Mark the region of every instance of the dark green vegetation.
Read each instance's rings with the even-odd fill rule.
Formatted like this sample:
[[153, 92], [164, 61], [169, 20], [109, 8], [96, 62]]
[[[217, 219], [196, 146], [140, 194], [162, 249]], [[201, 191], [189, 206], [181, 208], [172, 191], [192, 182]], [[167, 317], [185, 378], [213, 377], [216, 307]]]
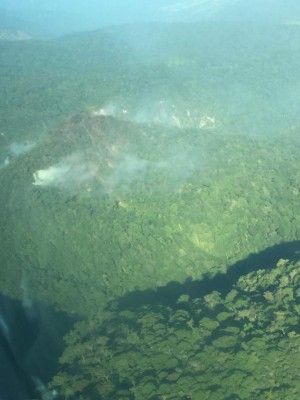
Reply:
[[67, 399], [75, 393], [82, 399], [167, 399], [171, 400], [186, 399], [236, 400], [243, 399], [282, 399], [297, 400], [300, 388], [299, 379], [300, 366], [299, 359], [300, 344], [299, 317], [300, 282], [299, 273], [300, 263], [290, 263], [286, 260], [280, 260], [275, 268], [268, 270], [263, 269], [240, 277], [230, 291], [225, 293], [214, 291], [198, 298], [182, 295], [177, 299], [177, 303], [170, 306], [158, 305], [146, 305], [125, 310], [114, 306], [100, 317], [76, 324], [74, 329], [65, 338], [67, 346], [61, 358], [62, 370], [53, 380], [52, 385], [60, 390]]
[[[213, 292], [200, 299], [180, 298], [176, 306], [121, 311], [108, 309], [106, 317], [99, 317], [106, 305], [135, 290], [145, 291], [170, 284], [212, 278], [221, 272], [226, 280], [228, 268], [251, 253], [258, 253], [276, 244], [299, 239], [299, 203], [300, 185], [298, 89], [300, 80], [299, 63], [300, 33], [296, 27], [241, 26], [232, 24], [150, 25], [128, 26], [66, 37], [47, 42], [1, 43], [0, 78], [1, 89], [0, 118], [1, 129], [0, 208], [1, 271], [0, 290], [11, 297], [20, 297], [20, 287], [25, 279], [35, 299], [54, 305], [58, 309], [91, 319], [77, 326], [67, 339], [69, 346], [62, 359], [67, 371], [54, 381], [68, 396], [73, 392], [84, 392], [84, 398], [143, 398], [162, 399], [174, 392], [182, 399], [295, 398], [298, 362], [293, 358], [298, 344], [297, 307], [298, 295], [297, 264], [280, 263], [274, 271], [245, 275], [228, 294]], [[289, 376], [286, 366], [290, 357], [294, 369]], [[281, 371], [271, 369], [278, 362]], [[174, 358], [175, 347], [179, 356]]]
[[[108, 300], [134, 289], [146, 289], [164, 285], [173, 280], [181, 282], [188, 278], [199, 279], [205, 272], [213, 276], [241, 258], [279, 242], [297, 239], [299, 235], [299, 148], [278, 140], [272, 143], [247, 138], [217, 136], [210, 131], [141, 125], [108, 117], [90, 115], [83, 113], [71, 119], [59, 129], [52, 132], [44, 142], [23, 156], [13, 161], [1, 171], [2, 236], [1, 241], [6, 251], [1, 255], [6, 271], [1, 289], [11, 291], [18, 290], [21, 275], [27, 271], [32, 289], [38, 297], [54, 303], [62, 310], [91, 315]], [[46, 181], [35, 177], [37, 185], [33, 185], [33, 175], [42, 170], [46, 171]], [[52, 166], [60, 171], [53, 181], [49, 175]]]

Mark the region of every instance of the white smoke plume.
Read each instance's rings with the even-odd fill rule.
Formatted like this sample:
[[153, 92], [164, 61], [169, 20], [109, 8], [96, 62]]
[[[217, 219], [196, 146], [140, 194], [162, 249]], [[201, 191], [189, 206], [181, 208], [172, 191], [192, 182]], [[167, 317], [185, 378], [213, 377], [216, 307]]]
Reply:
[[74, 154], [65, 158], [61, 162], [46, 169], [39, 170], [33, 173], [34, 180], [33, 184], [37, 186], [51, 186], [64, 188], [71, 189], [85, 182], [93, 179], [97, 175], [98, 169], [95, 163], [87, 161], [79, 154]]

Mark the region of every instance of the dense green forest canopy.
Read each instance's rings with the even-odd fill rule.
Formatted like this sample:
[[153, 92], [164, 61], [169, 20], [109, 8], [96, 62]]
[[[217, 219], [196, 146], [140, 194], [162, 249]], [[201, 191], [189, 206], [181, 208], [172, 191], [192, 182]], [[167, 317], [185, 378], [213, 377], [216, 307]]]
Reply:
[[120, 305], [108, 308], [106, 312], [91, 320], [77, 323], [72, 331], [65, 337], [66, 348], [60, 360], [61, 370], [53, 379], [51, 386], [57, 388], [67, 398], [80, 394], [82, 399], [111, 398], [140, 399], [145, 397], [152, 400], [159, 398], [196, 400], [205, 398], [218, 400], [255, 398], [280, 400], [284, 398], [296, 400], [299, 392], [299, 308], [297, 304], [299, 297], [299, 261], [290, 263], [282, 258], [271, 270], [263, 269], [247, 274], [242, 274], [229, 291], [218, 291], [219, 287], [204, 295], [200, 289], [197, 297], [191, 297], [183, 292], [172, 304], [137, 304], [126, 310]]
[[78, 313], [89, 313], [109, 299], [132, 290], [165, 285], [171, 280], [199, 279], [207, 272], [213, 276], [241, 258], [279, 242], [298, 239], [298, 208], [299, 180], [298, 143], [290, 141], [297, 129], [299, 116], [297, 105], [299, 33], [297, 27], [226, 24], [178, 24], [133, 25], [107, 28], [99, 31], [67, 36], [53, 40], [1, 43], [1, 155], [1, 239], [7, 250], [0, 256], [7, 272], [1, 289], [17, 295], [20, 280], [25, 270], [30, 276], [32, 288], [38, 297], [54, 303], [61, 309]]
[[[154, 24], [117, 26], [45, 41], [0, 42], [0, 236], [1, 294], [23, 299], [24, 287], [29, 288], [31, 299], [82, 319], [66, 337], [67, 348], [61, 358], [61, 372], [54, 377], [52, 386], [67, 399], [76, 394], [82, 399], [203, 399], [297, 399], [299, 391], [299, 308], [299, 264], [293, 251], [294, 261], [280, 260], [284, 242], [299, 241], [300, 214], [299, 209], [300, 182], [299, 139], [299, 60], [300, 33], [297, 26], [268, 26], [232, 23]], [[258, 264], [263, 254], [267, 265], [249, 265], [254, 254]], [[216, 281], [228, 284], [209, 290]], [[130, 306], [128, 298], [135, 298], [135, 307]]]

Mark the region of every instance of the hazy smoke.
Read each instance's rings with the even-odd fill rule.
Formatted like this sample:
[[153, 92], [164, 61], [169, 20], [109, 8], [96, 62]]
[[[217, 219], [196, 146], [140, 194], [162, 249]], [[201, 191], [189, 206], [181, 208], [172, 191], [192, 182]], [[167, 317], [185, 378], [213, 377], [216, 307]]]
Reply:
[[143, 159], [133, 154], [119, 153], [111, 166], [105, 166], [103, 159], [97, 151], [89, 154], [89, 160], [85, 159], [82, 155], [77, 154], [64, 158], [60, 163], [53, 165], [46, 169], [42, 169], [34, 172], [33, 176], [34, 180], [33, 184], [37, 186], [50, 186], [68, 190], [80, 189], [84, 183], [84, 189], [92, 187], [102, 194], [114, 195], [121, 192], [125, 188], [134, 192], [137, 190], [147, 190], [153, 192], [160, 191], [175, 192], [185, 182], [194, 171], [202, 167], [203, 161], [199, 160], [192, 150], [182, 150], [168, 155], [165, 159], [156, 161]]
[[30, 150], [34, 147], [35, 143], [27, 141], [23, 143], [18, 142], [20, 143], [15, 142], [11, 143], [8, 147], [9, 154], [16, 157]]
[[62, 162], [61, 162], [46, 169], [40, 170], [33, 173], [34, 180], [33, 184], [39, 186], [51, 186], [60, 187], [68, 189], [72, 189], [76, 187], [84, 182], [91, 180], [97, 175], [98, 169], [95, 163], [86, 161], [80, 154], [75, 154], [65, 158]]
[[141, 178], [144, 174], [146, 170], [149, 166], [149, 161], [141, 159], [134, 155], [126, 154], [122, 154], [117, 161], [116, 167], [110, 173], [107, 178], [106, 183], [110, 190], [120, 187], [122, 185], [128, 185], [134, 180]]

